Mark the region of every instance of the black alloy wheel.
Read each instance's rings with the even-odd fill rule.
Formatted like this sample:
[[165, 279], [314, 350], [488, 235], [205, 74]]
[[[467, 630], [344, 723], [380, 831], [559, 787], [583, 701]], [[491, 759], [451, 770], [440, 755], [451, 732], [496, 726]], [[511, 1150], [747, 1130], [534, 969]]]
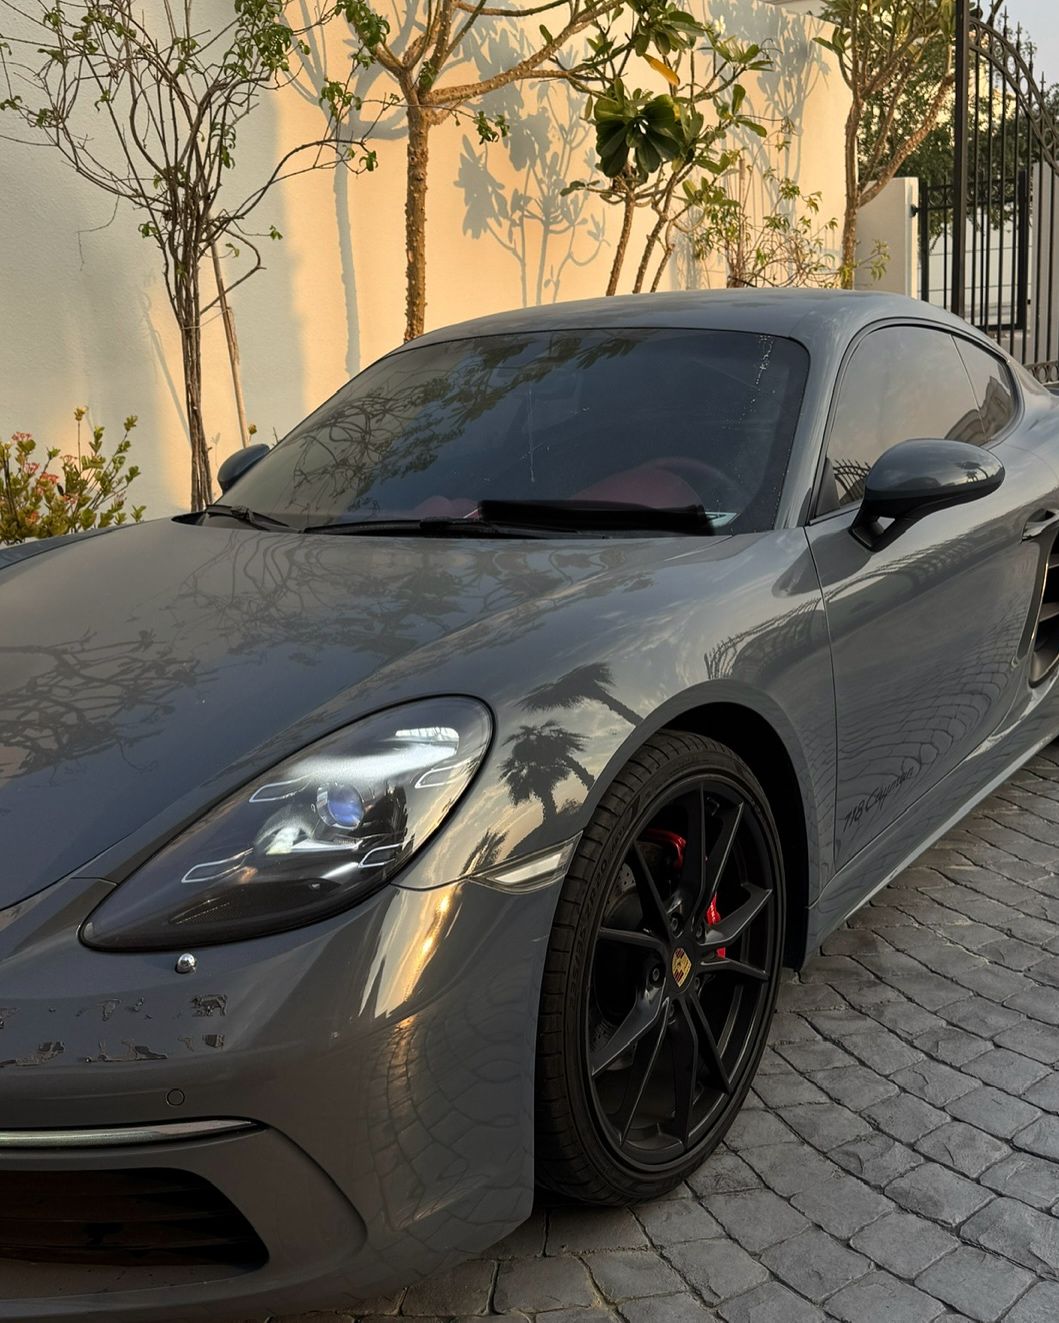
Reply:
[[655, 1197], [679, 1184], [718, 1145], [744, 1099], [766, 1039], [778, 985], [785, 919], [781, 854], [777, 831], [762, 790], [747, 765], [725, 746], [691, 733], [665, 732], [651, 738], [620, 773], [598, 807], [564, 883], [546, 964], [539, 1031], [537, 1086], [538, 1174], [544, 1185], [589, 1202], [616, 1203]]

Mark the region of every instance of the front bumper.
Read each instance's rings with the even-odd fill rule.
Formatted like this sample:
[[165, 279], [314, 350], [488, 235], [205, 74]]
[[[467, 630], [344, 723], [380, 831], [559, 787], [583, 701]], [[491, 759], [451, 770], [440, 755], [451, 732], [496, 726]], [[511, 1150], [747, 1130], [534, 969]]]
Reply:
[[11, 1173], [149, 1172], [189, 1173], [209, 1183], [253, 1228], [268, 1261], [191, 1267], [187, 1263], [77, 1264], [0, 1259], [0, 1319], [230, 1319], [345, 1304], [394, 1289], [486, 1247], [527, 1217], [533, 1197], [532, 1090], [539, 983], [555, 901], [555, 888], [519, 895], [469, 882], [419, 892], [391, 886], [347, 915], [297, 932], [197, 951], [198, 971], [179, 975], [172, 953], [106, 954], [85, 949], [75, 937], [79, 924], [109, 886], [74, 878], [0, 914], [0, 1132], [85, 1129], [235, 1119], [253, 1123], [250, 1130], [84, 1147], [0, 1147], [0, 1192]]
[[[262, 1267], [199, 1256], [197, 1261], [161, 1261], [162, 1255], [148, 1253], [141, 1265], [12, 1260], [0, 1264], [0, 1318], [32, 1320], [99, 1318], [162, 1320], [263, 1318], [274, 1308], [285, 1310], [323, 1293], [349, 1294], [349, 1266], [365, 1248], [366, 1232], [363, 1222], [331, 1181], [290, 1142], [274, 1131], [256, 1130], [222, 1139], [63, 1152], [4, 1152], [0, 1185], [13, 1173], [29, 1173], [34, 1177], [55, 1173], [68, 1180], [96, 1171], [105, 1174], [100, 1188], [131, 1173], [161, 1171], [196, 1174], [246, 1214], [269, 1257]], [[115, 1224], [99, 1221], [93, 1230], [103, 1239], [118, 1240]]]

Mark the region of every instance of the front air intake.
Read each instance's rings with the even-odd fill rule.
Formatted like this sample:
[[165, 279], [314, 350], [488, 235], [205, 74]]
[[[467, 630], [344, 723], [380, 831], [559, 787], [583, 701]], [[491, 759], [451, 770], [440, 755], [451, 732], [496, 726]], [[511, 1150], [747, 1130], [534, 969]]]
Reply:
[[243, 1270], [259, 1267], [268, 1259], [265, 1247], [244, 1217], [217, 1188], [201, 1177], [187, 1171], [156, 1169], [114, 1169], [73, 1172], [0, 1171], [0, 1259], [39, 1263], [134, 1267], [166, 1265], [190, 1267], [221, 1264]]

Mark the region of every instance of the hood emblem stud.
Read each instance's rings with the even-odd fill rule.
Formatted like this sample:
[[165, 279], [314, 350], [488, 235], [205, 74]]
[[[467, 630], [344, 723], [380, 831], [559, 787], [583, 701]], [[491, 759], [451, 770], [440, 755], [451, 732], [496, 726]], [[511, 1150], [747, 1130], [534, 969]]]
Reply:
[[177, 973], [184, 974], [189, 974], [196, 971], [198, 962], [196, 956], [190, 953], [183, 953], [176, 959], [175, 969]]

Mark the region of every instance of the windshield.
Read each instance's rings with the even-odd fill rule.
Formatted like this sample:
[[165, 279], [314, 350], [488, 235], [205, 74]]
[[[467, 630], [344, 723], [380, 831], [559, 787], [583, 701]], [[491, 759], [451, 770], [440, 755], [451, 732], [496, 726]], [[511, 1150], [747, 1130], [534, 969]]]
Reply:
[[232, 487], [224, 498], [297, 527], [344, 520], [474, 519], [480, 501], [572, 501], [624, 503], [663, 508], [702, 506], [719, 531], [771, 528], [788, 460], [808, 365], [807, 351], [788, 339], [738, 332], [638, 329], [505, 334], [408, 348], [383, 359], [349, 382]]

